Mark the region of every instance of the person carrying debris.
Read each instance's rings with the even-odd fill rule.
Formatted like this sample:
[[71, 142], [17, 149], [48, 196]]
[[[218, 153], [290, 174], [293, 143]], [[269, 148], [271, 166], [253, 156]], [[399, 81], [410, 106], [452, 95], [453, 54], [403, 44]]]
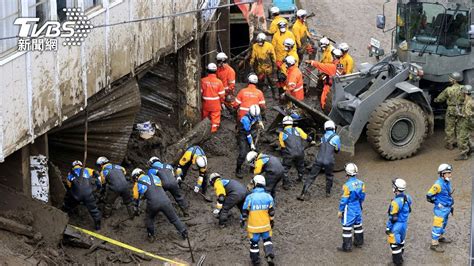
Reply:
[[191, 146], [186, 150], [179, 161], [178, 165], [175, 171], [176, 178], [178, 183], [180, 183], [184, 180], [191, 165], [196, 165], [198, 169], [199, 173], [199, 177], [198, 178], [197, 183], [194, 188], [194, 192], [197, 193], [200, 191], [205, 195], [207, 188], [207, 158], [202, 148], [198, 146]]
[[130, 193], [129, 184], [125, 176], [127, 171], [122, 166], [110, 163], [107, 157], [101, 156], [96, 160], [96, 164], [100, 170], [100, 177], [102, 185], [102, 194], [105, 194], [104, 202], [105, 202], [103, 213], [104, 218], [108, 218], [111, 215], [116, 199], [120, 196], [124, 205], [125, 205], [130, 218], [134, 217], [133, 206], [132, 201], [132, 197]]
[[454, 200], [452, 196], [453, 190], [451, 186], [452, 171], [453, 169], [451, 165], [443, 163], [438, 168], [438, 172], [439, 176], [434, 185], [431, 187], [426, 196], [428, 202], [434, 204], [433, 213], [434, 211], [434, 216], [432, 230], [432, 242], [430, 248], [433, 251], [442, 253], [444, 250], [438, 243], [451, 243], [452, 241], [445, 237], [446, 228], [448, 221], [449, 214], [454, 214]]
[[388, 211], [388, 220], [386, 224], [386, 233], [388, 237], [388, 242], [390, 245], [392, 252], [392, 260], [395, 265], [403, 265], [403, 257], [407, 227], [408, 227], [408, 222], [411, 211], [412, 199], [409, 195], [405, 194], [406, 186], [406, 181], [402, 179], [398, 178], [392, 181], [393, 192], [395, 196], [391, 201]]
[[330, 196], [334, 176], [333, 171], [335, 160], [335, 153], [339, 152], [341, 147], [341, 143], [340, 138], [335, 131], [335, 125], [333, 121], [329, 120], [324, 123], [324, 127], [325, 133], [321, 140], [320, 146], [315, 162], [312, 167], [310, 173], [308, 177], [305, 181], [301, 195], [297, 199], [304, 201], [306, 195], [314, 181], [319, 174], [323, 168], [326, 176], [326, 197]]
[[202, 110], [202, 119], [209, 117], [211, 124], [211, 132], [216, 132], [220, 126], [221, 116], [221, 105], [224, 101], [225, 97], [225, 92], [224, 87], [221, 80], [218, 79], [216, 75], [217, 67], [215, 63], [210, 63], [207, 67], [208, 75], [201, 79]]
[[354, 228], [354, 246], [358, 247], [362, 247], [364, 240], [362, 222], [362, 205], [365, 199], [365, 184], [357, 178], [358, 168], [354, 163], [346, 163], [345, 169], [347, 180], [342, 189], [343, 191], [339, 206], [338, 217], [341, 221], [343, 232], [343, 242], [342, 247], [338, 247], [338, 251], [348, 252], [352, 252], [352, 245], [353, 241], [352, 236], [352, 228]]
[[170, 192], [173, 197], [178, 204], [185, 217], [189, 216], [188, 211], [187, 213], [188, 208], [188, 204], [185, 199], [183, 194], [179, 187], [179, 185], [174, 175], [172, 166], [163, 162], [157, 157], [151, 157], [148, 162], [149, 169], [148, 169], [147, 173], [149, 176], [154, 175], [159, 177], [162, 183], [163, 190]]
[[72, 163], [72, 170], [68, 174], [66, 182], [67, 188], [62, 209], [70, 215], [74, 208], [81, 203], [86, 206], [94, 222], [95, 230], [100, 230], [101, 226], [101, 213], [97, 206], [96, 198], [95, 198], [93, 193], [95, 185], [97, 189], [101, 189], [101, 185], [98, 173], [91, 168], [83, 167], [82, 162], [77, 160]]
[[236, 172], [236, 176], [243, 179], [242, 165], [244, 162], [247, 154], [251, 149], [252, 151], [256, 150], [256, 141], [259, 130], [263, 130], [264, 127], [260, 113], [260, 107], [256, 104], [250, 106], [249, 112], [240, 119], [240, 125], [237, 138], [238, 142], [239, 150], [239, 154], [237, 158]]
[[273, 35], [279, 31], [279, 26], [277, 25], [281, 22], [288, 24], [288, 23], [287, 19], [281, 16], [280, 15], [280, 9], [277, 7], [275, 6], [270, 8], [270, 12], [272, 17], [272, 22], [271, 22], [269, 30], [266, 33], [270, 35]]
[[216, 71], [217, 78], [221, 80], [223, 84], [225, 92], [225, 96], [232, 95], [234, 95], [235, 83], [236, 82], [235, 73], [234, 69], [227, 63], [228, 56], [225, 53], [222, 52], [218, 53], [216, 57], [217, 67], [217, 73]]
[[264, 110], [266, 102], [264, 97], [263, 92], [256, 87], [258, 83], [258, 76], [253, 73], [248, 75], [248, 86], [245, 88], [240, 90], [236, 98], [236, 101], [238, 109], [237, 120], [240, 122], [243, 117], [248, 113], [252, 105], [258, 105], [260, 110]]
[[349, 49], [349, 45], [346, 43], [341, 43], [338, 47], [339, 51], [340, 49], [342, 53], [342, 57], [340, 59], [340, 64], [342, 64], [343, 68], [342, 75], [352, 74], [354, 70], [354, 62], [352, 56], [348, 53]]
[[136, 215], [139, 214], [138, 210], [140, 199], [144, 198], [146, 201], [146, 214], [145, 223], [148, 235], [148, 239], [151, 244], [155, 239], [155, 228], [154, 224], [156, 215], [161, 212], [166, 216], [170, 223], [172, 223], [184, 239], [186, 239], [188, 235], [185, 224], [179, 219], [168, 197], [162, 187], [161, 181], [158, 176], [150, 175], [146, 175], [144, 171], [139, 168], [135, 168], [132, 172], [132, 180], [134, 181], [133, 192], [133, 197], [136, 202]]
[[302, 60], [305, 53], [308, 49], [312, 51], [312, 41], [310, 37], [311, 35], [305, 22], [307, 15], [307, 11], [303, 9], [299, 9], [296, 14], [297, 18], [295, 22], [292, 27], [292, 31], [295, 37], [295, 39], [297, 47], [298, 57]]
[[282, 121], [283, 127], [284, 125], [283, 131], [279, 133], [279, 141], [281, 149], [281, 153], [283, 160], [284, 174], [289, 181], [288, 172], [292, 165], [295, 165], [298, 173], [297, 181], [300, 182], [303, 180], [304, 172], [305, 168], [304, 163], [304, 157], [305, 157], [303, 140], [310, 142], [311, 144], [315, 144], [311, 137], [306, 134], [301, 128], [294, 126], [293, 118], [290, 116], [285, 116]]
[[284, 88], [285, 92], [289, 94], [295, 98], [300, 101], [304, 100], [303, 77], [302, 73], [298, 67], [296, 60], [293, 56], [288, 56], [284, 59], [284, 63], [288, 69], [287, 72], [287, 77], [286, 84]]
[[321, 108], [325, 110], [327, 100], [327, 96], [331, 89], [333, 82], [333, 77], [342, 73], [342, 66], [339, 61], [342, 55], [341, 50], [337, 49], [333, 49], [332, 52], [333, 61], [330, 63], [325, 63], [312, 60], [306, 60], [305, 62], [311, 65], [317, 69], [320, 73], [324, 74], [322, 78], [324, 84], [322, 93], [320, 98]]
[[435, 103], [439, 103], [446, 102], [447, 106], [445, 118], [445, 133], [446, 135], [445, 140], [446, 144], [445, 145], [446, 149], [450, 150], [454, 149], [455, 145], [459, 143], [459, 114], [464, 102], [465, 97], [462, 91], [462, 85], [458, 83], [463, 79], [462, 75], [458, 72], [454, 72], [449, 75], [449, 81], [451, 82], [451, 86], [449, 86], [440, 93], [434, 100]]
[[274, 199], [276, 195], [276, 187], [279, 182], [283, 179], [283, 189], [288, 190], [289, 188], [289, 181], [284, 174], [285, 170], [279, 158], [274, 156], [256, 152], [257, 151], [251, 151], [247, 154], [246, 159], [247, 163], [253, 168], [254, 175], [265, 174], [266, 178], [266, 191], [270, 193]]
[[243, 205], [241, 225], [243, 228], [247, 223], [246, 227], [250, 241], [250, 258], [252, 262], [252, 265], [260, 265], [259, 242], [262, 238], [264, 245], [265, 257], [269, 265], [274, 265], [273, 260], [275, 256], [273, 250], [273, 244], [271, 239], [275, 213], [274, 206], [274, 202], [272, 196], [265, 192], [266, 181], [264, 176], [260, 175], [257, 175], [252, 179], [253, 187], [252, 193], [247, 196]]
[[465, 97], [463, 105], [460, 113], [459, 124], [459, 129], [458, 144], [461, 154], [454, 160], [467, 160], [469, 157], [469, 155], [472, 151], [470, 137], [471, 139], [471, 133], [473, 129], [474, 105], [474, 101], [471, 95], [473, 90], [471, 85], [463, 85], [462, 91]]
[[213, 210], [213, 214], [219, 219], [219, 224], [222, 228], [226, 225], [229, 215], [230, 211], [234, 206], [238, 208], [241, 213], [243, 205], [247, 192], [246, 188], [239, 182], [235, 180], [223, 178], [219, 173], [211, 173], [209, 180], [209, 184], [214, 187], [217, 198], [216, 208]]
[[263, 85], [266, 81], [271, 90], [273, 95], [277, 94], [273, 80], [273, 74], [276, 67], [276, 59], [274, 48], [271, 43], [266, 41], [266, 36], [264, 33], [260, 33], [257, 35], [256, 42], [252, 46], [252, 50], [250, 58], [250, 64], [258, 77], [259, 82]]

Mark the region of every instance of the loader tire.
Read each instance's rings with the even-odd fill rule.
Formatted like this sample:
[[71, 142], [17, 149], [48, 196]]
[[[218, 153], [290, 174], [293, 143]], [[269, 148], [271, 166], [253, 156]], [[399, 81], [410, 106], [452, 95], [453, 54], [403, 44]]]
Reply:
[[397, 98], [387, 100], [378, 106], [371, 114], [367, 128], [367, 135], [368, 141], [379, 154], [386, 159], [391, 160], [397, 160], [410, 157], [416, 153], [426, 138], [428, 131], [428, 122], [427, 117], [422, 109], [416, 104], [405, 99]]

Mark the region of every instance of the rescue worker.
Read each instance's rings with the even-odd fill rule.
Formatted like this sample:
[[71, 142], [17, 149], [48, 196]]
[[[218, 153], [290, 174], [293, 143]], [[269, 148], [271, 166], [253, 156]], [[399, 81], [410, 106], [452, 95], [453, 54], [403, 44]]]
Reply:
[[243, 205], [247, 192], [246, 188], [239, 182], [235, 180], [223, 178], [219, 173], [211, 173], [209, 180], [209, 184], [214, 187], [217, 198], [216, 208], [213, 210], [213, 214], [219, 219], [219, 224], [222, 228], [226, 225], [229, 215], [230, 210], [234, 207], [237, 207], [242, 214]]
[[299, 58], [297, 52], [295, 48], [295, 42], [292, 38], [287, 38], [284, 42], [283, 44], [286, 52], [282, 62], [277, 63], [277, 77], [278, 81], [277, 86], [279, 89], [280, 93], [282, 93], [286, 90], [284, 88], [287, 83], [288, 70], [288, 66], [285, 62], [285, 58], [289, 57], [287, 56], [292, 56], [295, 60], [295, 65], [298, 65], [299, 61]]
[[353, 243], [352, 234], [352, 227], [354, 230], [354, 246], [361, 248], [364, 242], [362, 222], [362, 205], [365, 199], [365, 184], [357, 178], [358, 168], [354, 163], [349, 163], [345, 165], [345, 169], [347, 180], [343, 187], [343, 192], [339, 206], [338, 217], [341, 221], [343, 232], [343, 242], [342, 247], [338, 247], [338, 251], [351, 252]]
[[105, 198], [104, 200], [105, 204], [103, 212], [103, 217], [107, 219], [111, 215], [115, 201], [120, 196], [124, 205], [126, 206], [130, 218], [134, 217], [132, 198], [130, 193], [129, 184], [125, 176], [126, 172], [125, 168], [119, 165], [110, 163], [107, 157], [101, 156], [96, 160], [96, 164], [100, 169], [100, 177], [102, 185], [102, 193], [105, 193]]
[[280, 10], [278, 7], [274, 6], [270, 8], [270, 12], [272, 17], [272, 21], [269, 29], [266, 34], [273, 35], [279, 31], [279, 26], [277, 25], [281, 22], [285, 22], [287, 25], [288, 23], [287, 19], [281, 16], [280, 15]]
[[349, 45], [346, 43], [341, 43], [338, 47], [339, 51], [340, 49], [342, 53], [342, 57], [340, 59], [340, 64], [342, 64], [343, 68], [342, 75], [352, 74], [354, 70], [354, 62], [352, 56], [348, 53], [349, 49]]
[[226, 54], [222, 52], [221, 52], [216, 55], [217, 68], [217, 73], [216, 71], [217, 78], [221, 80], [223, 84], [225, 92], [225, 96], [232, 95], [234, 95], [235, 83], [236, 78], [235, 77], [235, 72], [233, 68], [226, 62], [228, 58]]
[[[339, 61], [343, 53], [338, 49], [332, 49], [332, 57], [335, 59], [330, 63], [324, 63], [312, 60], [306, 60], [305, 62], [311, 65], [317, 69], [320, 73], [324, 74], [322, 78], [324, 86], [323, 91], [320, 98], [321, 103], [321, 107], [324, 111], [325, 109], [327, 100], [327, 96], [331, 89], [333, 81], [333, 77], [342, 73], [342, 66]], [[328, 112], [331, 110], [326, 110]]]
[[200, 191], [205, 195], [207, 188], [207, 158], [204, 151], [201, 147], [197, 146], [192, 146], [186, 149], [186, 150], [180, 159], [177, 167], [175, 171], [176, 178], [179, 185], [183, 181], [186, 176], [190, 166], [194, 165], [198, 168], [199, 176], [196, 184], [194, 188], [194, 192], [197, 193]]
[[239, 123], [241, 120], [249, 111], [250, 106], [255, 105], [259, 105], [259, 109], [264, 110], [266, 102], [262, 91], [255, 86], [258, 84], [258, 76], [252, 73], [248, 76], [248, 86], [245, 88], [240, 90], [236, 98], [236, 102], [238, 107], [237, 119]]
[[137, 214], [138, 216], [138, 207], [142, 198], [146, 199], [146, 214], [145, 223], [148, 235], [148, 239], [151, 244], [155, 239], [155, 228], [154, 224], [156, 215], [161, 212], [167, 217], [168, 221], [174, 225], [176, 229], [181, 235], [183, 239], [186, 239], [188, 235], [185, 224], [179, 219], [168, 197], [162, 187], [161, 181], [158, 176], [150, 175], [146, 175], [144, 171], [139, 168], [135, 168], [132, 172], [132, 180], [134, 181], [133, 192], [133, 197], [136, 202]]
[[449, 81], [451, 82], [451, 86], [448, 87], [441, 92], [434, 100], [435, 103], [439, 103], [446, 102], [447, 106], [445, 118], [445, 135], [446, 133], [445, 141], [445, 145], [446, 149], [450, 150], [454, 149], [455, 145], [460, 143], [457, 143], [457, 137], [459, 137], [459, 110], [461, 110], [464, 102], [464, 96], [461, 90], [463, 86], [458, 83], [463, 79], [462, 75], [458, 72], [454, 72], [449, 75]]
[[272, 196], [265, 192], [266, 181], [264, 176], [260, 175], [256, 175], [252, 180], [253, 185], [254, 187], [251, 193], [247, 196], [243, 205], [241, 226], [244, 227], [247, 223], [246, 227], [250, 241], [250, 258], [252, 262], [252, 265], [260, 265], [259, 242], [261, 238], [263, 240], [265, 257], [269, 265], [274, 265], [273, 259], [274, 259], [273, 245], [271, 237], [272, 237], [272, 231], [275, 212], [274, 208], [274, 204]]
[[174, 175], [173, 168], [170, 164], [163, 163], [158, 157], [151, 157], [148, 162], [149, 169], [148, 169], [147, 173], [149, 176], [154, 175], [159, 177], [161, 181], [164, 190], [170, 192], [173, 197], [178, 204], [185, 217], [189, 216], [188, 211], [188, 203], [187, 203], [176, 179]]
[[264, 33], [260, 33], [257, 35], [256, 42], [252, 46], [252, 50], [250, 60], [250, 64], [258, 77], [259, 82], [263, 85], [266, 81], [271, 90], [274, 95], [276, 93], [275, 88], [272, 76], [276, 68], [275, 53], [273, 45], [269, 42], [266, 41], [266, 37]]
[[323, 137], [321, 138], [321, 142], [317, 156], [315, 162], [312, 167], [310, 173], [308, 177], [305, 181], [301, 195], [297, 199], [304, 201], [306, 195], [314, 181], [319, 174], [323, 168], [326, 176], [326, 197], [330, 196], [334, 176], [333, 171], [335, 160], [334, 154], [340, 152], [341, 143], [340, 138], [335, 131], [335, 125], [333, 121], [329, 120], [324, 123], [324, 128], [325, 132]]
[[279, 134], [279, 141], [281, 149], [281, 153], [283, 160], [284, 174], [289, 181], [288, 173], [290, 169], [293, 164], [295, 165], [298, 173], [297, 181], [301, 182], [303, 179], [305, 167], [304, 166], [304, 157], [305, 157], [303, 140], [310, 142], [311, 144], [315, 144], [311, 137], [306, 134], [301, 128], [294, 126], [293, 118], [290, 116], [285, 116], [282, 121], [284, 128]]
[[411, 211], [412, 200], [409, 195], [405, 194], [406, 186], [406, 181], [402, 179], [398, 178], [392, 181], [392, 186], [395, 197], [391, 201], [388, 211], [388, 220], [386, 224], [386, 233], [388, 237], [388, 242], [390, 245], [392, 252], [392, 260], [395, 265], [403, 265], [403, 254], [404, 250], [406, 233], [408, 225], [408, 222]]
[[[66, 182], [67, 187], [67, 191], [65, 195], [63, 207], [62, 209], [70, 215], [74, 208], [81, 203], [86, 206], [94, 222], [95, 230], [100, 230], [101, 226], [101, 212], [97, 207], [97, 203], [93, 193], [95, 189], [93, 184], [92, 179], [96, 179], [94, 183], [97, 189], [101, 189], [101, 184], [97, 172], [89, 168], [83, 166], [82, 162], [77, 160], [72, 163], [72, 170], [68, 174]], [[81, 170], [83, 167], [82, 176], [81, 175]]]
[[299, 9], [296, 14], [297, 18], [295, 22], [292, 27], [292, 31], [295, 37], [295, 39], [297, 47], [298, 57], [302, 60], [305, 52], [308, 48], [307, 46], [310, 45], [310, 49], [312, 49], [312, 45], [311, 44], [312, 40], [310, 38], [311, 35], [305, 22], [307, 14], [307, 11], [303, 9]]
[[[288, 25], [286, 22], [282, 21], [278, 23], [279, 32], [275, 33], [272, 39], [272, 44], [274, 47], [276, 56], [277, 66], [282, 64], [285, 57], [287, 53], [286, 49], [285, 51], [284, 41], [289, 38], [295, 41], [295, 37], [292, 32], [288, 30]], [[292, 48], [296, 51], [296, 47]]]
[[224, 87], [221, 80], [218, 79], [216, 75], [217, 67], [215, 63], [210, 63], [207, 67], [208, 75], [201, 79], [202, 110], [202, 119], [209, 117], [211, 124], [211, 132], [216, 132], [220, 126], [221, 116], [221, 105], [224, 101], [225, 96], [225, 92]]
[[289, 188], [289, 182], [284, 174], [285, 171], [280, 159], [274, 156], [256, 152], [257, 151], [251, 151], [247, 154], [246, 159], [247, 163], [253, 168], [253, 173], [256, 175], [264, 174], [266, 177], [266, 189], [275, 199], [276, 193], [276, 187], [279, 182], [283, 179], [283, 189], [288, 190]]
[[287, 93], [294, 97], [298, 100], [303, 101], [304, 99], [303, 81], [303, 77], [302, 73], [298, 67], [298, 66], [294, 57], [292, 56], [287, 56], [284, 60], [285, 64], [288, 68], [286, 85], [284, 88], [286, 93]]
[[473, 128], [474, 106], [474, 101], [471, 96], [472, 92], [472, 85], [463, 85], [462, 91], [465, 97], [463, 105], [460, 114], [459, 123], [459, 129], [458, 144], [460, 151], [459, 156], [454, 160], [466, 160], [469, 158], [469, 154], [472, 152], [470, 139]]
[[330, 43], [329, 39], [326, 37], [322, 37], [319, 42], [322, 53], [322, 55], [320, 61], [323, 65], [324, 64], [332, 63], [333, 60], [332, 55], [332, 51], [334, 48]]
[[444, 236], [446, 231], [445, 229], [447, 225], [449, 214], [454, 214], [454, 200], [452, 196], [453, 191], [451, 187], [452, 170], [453, 170], [451, 165], [443, 163], [438, 168], [438, 172], [439, 176], [437, 180], [427, 193], [426, 197], [428, 202], [434, 204], [434, 217], [432, 231], [432, 241], [430, 249], [437, 252], [444, 252], [444, 249], [438, 243], [449, 243], [453, 242]]
[[[243, 179], [243, 174], [241, 168], [245, 160], [247, 153], [251, 150], [256, 150], [256, 145], [255, 141], [257, 137], [258, 130], [263, 130], [264, 127], [260, 113], [260, 107], [255, 104], [249, 107], [249, 112], [245, 115], [244, 115], [240, 121], [240, 125], [237, 139], [239, 148], [239, 154], [237, 158], [236, 172], [236, 176]], [[259, 129], [256, 128], [259, 127]]]

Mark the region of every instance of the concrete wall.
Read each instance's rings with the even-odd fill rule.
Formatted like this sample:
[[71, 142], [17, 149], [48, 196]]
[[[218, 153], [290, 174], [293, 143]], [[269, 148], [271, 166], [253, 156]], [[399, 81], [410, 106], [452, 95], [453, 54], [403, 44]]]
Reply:
[[[95, 27], [80, 47], [68, 47], [61, 44], [64, 40], [58, 39], [58, 52], [40, 52], [16, 53], [0, 61], [0, 160], [16, 151], [80, 111], [87, 103], [87, 99], [102, 89], [109, 87], [115, 81], [129, 74], [133, 75], [147, 63], [157, 62], [161, 56], [176, 51], [195, 37], [196, 13], [191, 13], [186, 15], [158, 19], [107, 27]], [[103, 7], [88, 15], [94, 26], [145, 18], [169, 15], [196, 9], [198, 0], [103, 0]]]

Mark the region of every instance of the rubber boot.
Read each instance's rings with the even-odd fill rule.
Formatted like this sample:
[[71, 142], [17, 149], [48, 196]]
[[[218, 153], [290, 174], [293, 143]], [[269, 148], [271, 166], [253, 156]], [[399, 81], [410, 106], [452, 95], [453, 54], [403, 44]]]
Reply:
[[111, 215], [113, 207], [111, 205], [107, 204], [104, 207], [103, 214], [103, 218], [109, 218]]
[[444, 251], [444, 249], [439, 245], [439, 241], [437, 240], [432, 240], [432, 245], [431, 243], [430, 249], [434, 251], [439, 253], [443, 253]]
[[454, 159], [455, 161], [466, 160], [469, 158], [467, 154], [466, 153], [462, 153], [460, 154]]
[[343, 242], [342, 247], [338, 247], [337, 250], [343, 252], [352, 252], [352, 237], [343, 237]]
[[156, 238], [155, 238], [154, 234], [150, 233], [149, 232], [147, 238], [149, 243], [153, 243], [154, 242]]
[[354, 246], [360, 248], [361, 248], [364, 242], [364, 236], [363, 231], [362, 224], [358, 225], [355, 225], [354, 228]]
[[97, 221], [95, 221], [95, 225], [94, 226], [96, 231], [100, 230], [101, 228], [101, 221], [99, 220]]
[[301, 193], [300, 196], [297, 197], [297, 199], [301, 201], [305, 201], [306, 199], [305, 195], [307, 194], [309, 187], [310, 186], [304, 185]]
[[447, 244], [452, 243], [452, 240], [449, 239], [443, 236], [441, 236], [438, 241], [440, 243], [445, 243]]
[[[252, 262], [252, 265], [260, 265], [260, 259], [259, 248], [258, 244], [255, 244], [251, 243], [250, 248], [251, 249], [250, 254], [250, 258]], [[254, 250], [257, 252], [252, 252], [252, 250]]]
[[325, 195], [327, 198], [330, 197], [331, 193], [332, 185], [332, 181], [326, 181], [326, 193]]
[[402, 253], [397, 253], [399, 254], [392, 254], [392, 260], [395, 265], [400, 266], [398, 265], [403, 265], [403, 260]]

